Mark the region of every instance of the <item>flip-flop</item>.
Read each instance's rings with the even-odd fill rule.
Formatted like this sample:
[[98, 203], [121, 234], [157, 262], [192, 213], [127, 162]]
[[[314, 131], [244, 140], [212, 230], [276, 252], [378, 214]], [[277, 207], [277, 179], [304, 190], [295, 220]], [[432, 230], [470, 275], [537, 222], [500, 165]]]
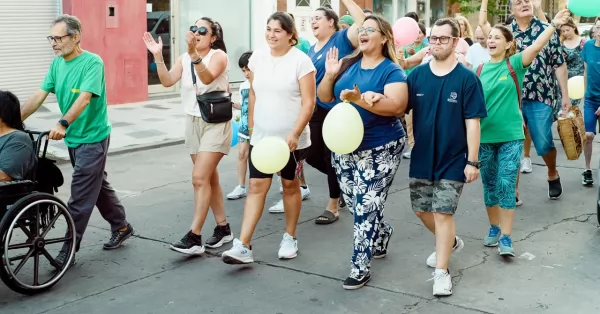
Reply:
[[316, 224], [323, 225], [330, 224], [338, 220], [339, 218], [339, 212], [337, 216], [330, 211], [329, 210], [325, 210], [320, 216], [319, 215], [315, 221]]

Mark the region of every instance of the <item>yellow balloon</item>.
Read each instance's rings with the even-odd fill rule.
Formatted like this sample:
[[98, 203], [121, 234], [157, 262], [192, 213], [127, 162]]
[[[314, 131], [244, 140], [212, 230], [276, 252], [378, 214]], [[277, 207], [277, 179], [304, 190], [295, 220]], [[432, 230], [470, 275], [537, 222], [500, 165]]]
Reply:
[[568, 81], [568, 90], [569, 98], [576, 100], [579, 99], [583, 98], [585, 93], [584, 78], [583, 76], [573, 76], [575, 77], [571, 77]]
[[250, 156], [253, 164], [256, 169], [265, 174], [272, 174], [281, 171], [289, 161], [290, 153], [289, 147], [283, 139], [277, 137], [271, 136], [262, 139], [254, 145]]
[[363, 139], [364, 133], [364, 125], [359, 113], [355, 107], [349, 103], [343, 102], [335, 105], [327, 115], [324, 121], [322, 133], [325, 144], [332, 152], [339, 154], [347, 154], [355, 151], [359, 146]]

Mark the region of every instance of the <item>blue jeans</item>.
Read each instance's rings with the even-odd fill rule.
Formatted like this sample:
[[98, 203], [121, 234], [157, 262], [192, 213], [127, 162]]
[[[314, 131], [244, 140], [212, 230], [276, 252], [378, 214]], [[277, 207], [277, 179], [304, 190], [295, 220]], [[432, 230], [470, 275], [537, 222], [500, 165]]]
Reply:
[[538, 155], [543, 157], [555, 149], [552, 132], [553, 116], [553, 108], [541, 102], [527, 100], [523, 100], [522, 109], [523, 118], [528, 130], [535, 148]]
[[600, 102], [593, 101], [585, 98], [584, 102], [584, 106], [583, 111], [584, 117], [585, 131], [596, 134], [598, 121], [598, 117], [595, 113], [600, 106]]

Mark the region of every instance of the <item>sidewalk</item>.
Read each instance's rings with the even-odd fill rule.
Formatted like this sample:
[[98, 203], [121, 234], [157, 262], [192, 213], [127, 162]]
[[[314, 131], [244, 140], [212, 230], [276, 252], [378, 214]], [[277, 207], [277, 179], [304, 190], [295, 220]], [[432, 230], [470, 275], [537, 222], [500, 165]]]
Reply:
[[[112, 126], [112, 130], [109, 155], [113, 155], [164, 146], [176, 145], [184, 142], [184, 131], [185, 127], [184, 120], [185, 115], [180, 100], [179, 94], [175, 94], [171, 97], [162, 99], [152, 99], [147, 101], [127, 104], [109, 105], [108, 113]], [[25, 121], [26, 129], [40, 131], [50, 130], [62, 116], [57, 103], [43, 104], [43, 106]], [[68, 161], [68, 150], [63, 141], [51, 141], [48, 147], [48, 152], [60, 162]], [[240, 100], [237, 90], [232, 90], [232, 99], [235, 103]]]

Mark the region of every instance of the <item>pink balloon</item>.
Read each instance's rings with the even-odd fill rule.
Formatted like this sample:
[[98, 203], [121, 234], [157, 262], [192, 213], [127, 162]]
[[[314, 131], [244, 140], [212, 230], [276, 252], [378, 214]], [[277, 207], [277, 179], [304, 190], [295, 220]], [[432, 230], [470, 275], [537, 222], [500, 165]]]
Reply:
[[402, 17], [395, 22], [393, 26], [393, 32], [395, 44], [398, 46], [405, 46], [413, 43], [417, 38], [419, 34], [419, 28], [418, 24], [414, 19], [407, 17]]

